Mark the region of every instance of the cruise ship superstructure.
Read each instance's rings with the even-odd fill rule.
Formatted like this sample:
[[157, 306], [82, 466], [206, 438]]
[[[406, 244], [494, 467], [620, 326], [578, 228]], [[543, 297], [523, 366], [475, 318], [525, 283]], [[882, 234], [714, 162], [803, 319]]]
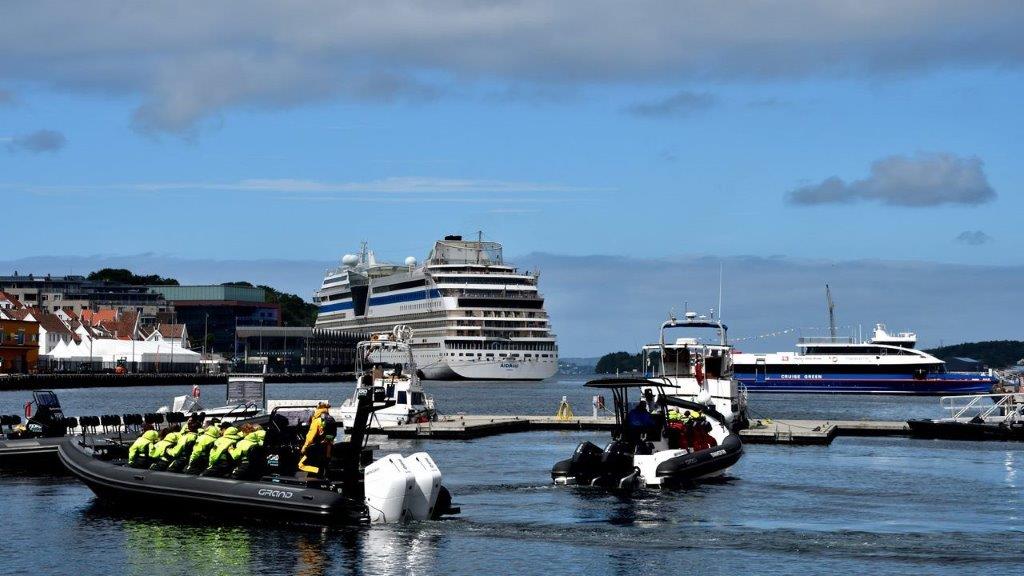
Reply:
[[426, 379], [538, 380], [553, 376], [558, 366], [557, 346], [538, 286], [538, 274], [523, 273], [503, 261], [500, 243], [479, 240], [463, 240], [461, 236], [446, 236], [444, 240], [437, 241], [423, 265], [410, 256], [403, 265], [379, 263], [365, 244], [358, 255], [344, 255], [340, 267], [328, 271], [314, 299], [319, 307], [316, 328], [370, 332], [391, 331], [395, 325], [406, 325], [413, 330], [412, 347], [416, 363]]

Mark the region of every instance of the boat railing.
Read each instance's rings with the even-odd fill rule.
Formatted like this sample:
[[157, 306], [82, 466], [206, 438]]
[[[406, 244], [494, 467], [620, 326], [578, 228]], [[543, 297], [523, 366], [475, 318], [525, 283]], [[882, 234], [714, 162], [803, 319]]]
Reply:
[[[941, 407], [949, 413], [949, 418], [955, 421], [966, 422], [979, 418], [987, 423], [1007, 423], [1024, 422], [1024, 393], [1007, 393], [1003, 394], [995, 394], [944, 396], [940, 398]], [[991, 404], [986, 403], [991, 400]]]

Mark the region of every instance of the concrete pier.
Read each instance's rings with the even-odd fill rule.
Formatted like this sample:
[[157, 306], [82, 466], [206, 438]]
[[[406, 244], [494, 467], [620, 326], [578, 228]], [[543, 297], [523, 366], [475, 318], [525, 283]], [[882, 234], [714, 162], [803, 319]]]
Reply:
[[[532, 415], [455, 415], [442, 417], [439, 421], [398, 426], [375, 430], [370, 433], [397, 439], [469, 439], [509, 433], [544, 430], [559, 431], [575, 431], [582, 430], [595, 431], [610, 430], [615, 423], [612, 417], [580, 417], [564, 420], [552, 416]], [[905, 422], [879, 421], [775, 420], [753, 422], [751, 428], [739, 432], [744, 443], [753, 444], [828, 445], [838, 436], [909, 436], [909, 428]]]

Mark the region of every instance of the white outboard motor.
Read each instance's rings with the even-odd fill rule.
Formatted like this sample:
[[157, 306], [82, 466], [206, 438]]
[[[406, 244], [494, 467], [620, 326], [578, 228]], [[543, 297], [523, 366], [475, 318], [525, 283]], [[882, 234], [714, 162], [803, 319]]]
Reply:
[[364, 479], [365, 501], [368, 509], [371, 523], [396, 523], [406, 520], [408, 496], [415, 490], [416, 477], [409, 469], [400, 455], [392, 454], [375, 461], [364, 469]]
[[424, 452], [419, 452], [404, 458], [405, 464], [415, 477], [415, 487], [406, 500], [406, 508], [411, 520], [427, 520], [432, 518], [434, 510], [441, 487], [442, 474], [430, 455]]

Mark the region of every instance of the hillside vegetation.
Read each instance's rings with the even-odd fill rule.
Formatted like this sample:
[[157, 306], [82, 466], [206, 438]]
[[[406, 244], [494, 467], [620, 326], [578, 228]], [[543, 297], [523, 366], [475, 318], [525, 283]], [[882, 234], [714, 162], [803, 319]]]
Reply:
[[941, 359], [947, 360], [953, 357], [969, 357], [980, 361], [989, 368], [1005, 368], [1013, 365], [1024, 357], [1024, 341], [1002, 340], [958, 344], [931, 349], [925, 351]]
[[599, 359], [595, 368], [595, 372], [599, 374], [614, 374], [618, 372], [630, 372], [634, 370], [640, 371], [642, 363], [641, 354], [631, 354], [625, 351], [621, 351], [604, 355]]

